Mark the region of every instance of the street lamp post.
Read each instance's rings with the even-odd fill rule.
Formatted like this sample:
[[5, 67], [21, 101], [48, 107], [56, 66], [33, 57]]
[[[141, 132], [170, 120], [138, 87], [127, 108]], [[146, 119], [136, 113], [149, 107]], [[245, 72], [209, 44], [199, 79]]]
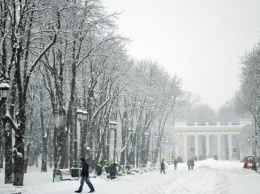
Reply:
[[78, 141], [77, 124], [77, 120], [86, 120], [87, 114], [87, 112], [85, 111], [80, 110], [82, 109], [77, 109], [75, 113], [75, 119], [74, 136], [74, 161], [73, 165], [71, 169], [71, 176], [74, 177], [79, 177], [79, 171], [80, 169], [78, 165]]
[[[12, 136], [10, 134], [9, 136], [5, 136], [5, 178], [5, 183], [11, 183], [12, 181], [12, 167], [11, 169], [12, 163], [12, 154], [8, 154], [11, 153], [12, 153], [12, 139], [11, 141]], [[8, 83], [7, 83], [5, 79], [4, 78], [0, 85], [0, 98], [2, 107], [1, 107], [3, 118], [6, 113], [6, 101], [8, 94], [9, 89], [10, 87]], [[6, 122], [7, 121], [3, 120], [3, 124], [2, 126], [4, 131], [6, 123]], [[2, 139], [3, 135], [0, 139], [0, 146], [2, 146]], [[1, 149], [1, 150], [3, 151], [2, 147]], [[10, 178], [7, 178], [8, 177]]]
[[109, 135], [108, 139], [109, 137], [108, 148], [108, 155], [107, 153], [108, 157], [108, 162], [109, 164], [110, 148], [109, 150], [110, 143], [110, 139], [111, 131], [114, 130], [114, 144], [113, 155], [112, 153], [113, 157], [112, 157], [114, 161], [115, 159], [116, 143], [116, 136], [117, 122], [115, 121], [109, 121]]
[[152, 135], [152, 163], [153, 165], [155, 161], [153, 160], [155, 160], [154, 155], [155, 154], [157, 154], [158, 150], [157, 145], [155, 149], [154, 147], [154, 143], [156, 140], [156, 146], [157, 144], [158, 137], [156, 132], [154, 131]]
[[[128, 161], [129, 158], [128, 157], [129, 151], [129, 149], [130, 145], [129, 147], [130, 143], [130, 140], [131, 139], [132, 140], [134, 140], [132, 138], [133, 136], [133, 134], [135, 130], [131, 128], [128, 128], [128, 138], [130, 138], [128, 143], [127, 145], [127, 149], [125, 162], [127, 165]], [[132, 145], [133, 143], [131, 141], [131, 143]], [[130, 136], [129, 134], [130, 131]]]
[[109, 143], [108, 137], [109, 139], [109, 133], [108, 135], [109, 131], [109, 128], [106, 132], [106, 164], [108, 167], [109, 163], [109, 146], [108, 141]]
[[85, 121], [87, 120], [88, 112], [83, 110], [82, 113], [82, 120]]

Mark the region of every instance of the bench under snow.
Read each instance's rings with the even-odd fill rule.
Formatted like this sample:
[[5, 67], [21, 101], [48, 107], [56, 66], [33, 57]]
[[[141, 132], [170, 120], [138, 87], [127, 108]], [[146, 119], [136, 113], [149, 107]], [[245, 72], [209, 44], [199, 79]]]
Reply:
[[56, 169], [56, 172], [54, 169], [55, 173], [54, 171], [54, 177], [53, 177], [54, 179], [56, 175], [59, 175], [60, 176], [60, 180], [62, 181], [67, 180], [79, 180], [79, 177], [72, 177], [71, 174], [71, 170], [69, 169]]

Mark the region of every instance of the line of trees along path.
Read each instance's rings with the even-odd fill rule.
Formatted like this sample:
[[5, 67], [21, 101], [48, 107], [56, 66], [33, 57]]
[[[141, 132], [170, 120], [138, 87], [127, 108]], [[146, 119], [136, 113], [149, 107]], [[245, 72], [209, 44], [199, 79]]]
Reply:
[[[77, 108], [88, 110], [87, 121], [80, 121], [80, 144], [79, 153], [81, 157], [88, 157], [90, 165], [107, 158], [106, 139], [109, 127], [109, 121], [116, 121], [122, 124], [117, 127], [116, 135], [121, 141], [121, 152], [118, 156], [115, 152], [115, 160], [125, 165], [125, 159], [132, 164], [136, 162], [147, 162], [150, 142], [145, 140], [145, 133], [150, 135], [155, 131], [162, 137], [166, 120], [177, 112], [178, 108], [187, 102], [190, 96], [182, 90], [181, 80], [175, 75], [168, 74], [157, 63], [150, 60], [135, 60], [128, 56], [126, 46], [129, 40], [116, 32], [115, 20], [119, 14], [115, 13], [107, 13], [100, 0], [43, 0], [0, 0], [0, 64], [1, 82], [7, 81], [10, 86], [9, 95], [6, 101], [1, 100], [1, 118], [0, 132], [1, 136], [0, 155], [1, 167], [5, 161], [5, 183], [11, 183], [16, 186], [22, 186], [27, 166], [38, 164], [37, 159], [41, 155], [41, 172], [47, 172], [47, 162], [53, 168], [69, 168], [73, 165], [74, 141], [74, 133], [77, 127], [75, 116]], [[134, 148], [146, 148], [141, 152], [134, 152]], [[156, 119], [160, 124], [154, 130], [153, 125]], [[12, 176], [12, 159], [14, 164], [14, 173]], [[139, 159], [134, 161], [134, 157]]]

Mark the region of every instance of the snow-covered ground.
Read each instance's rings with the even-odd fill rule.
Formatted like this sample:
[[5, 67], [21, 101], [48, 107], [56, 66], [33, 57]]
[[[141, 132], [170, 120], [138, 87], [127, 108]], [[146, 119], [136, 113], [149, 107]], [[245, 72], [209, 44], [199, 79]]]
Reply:
[[[112, 194], [248, 194], [260, 194], [260, 174], [250, 169], [243, 169], [243, 163], [234, 161], [216, 161], [212, 159], [208, 159], [208, 160], [196, 162], [195, 167], [193, 171], [188, 171], [187, 167], [185, 163], [178, 164], [178, 168], [175, 172], [173, 165], [169, 165], [166, 170], [166, 174], [160, 174], [159, 171], [148, 172], [140, 174], [121, 176], [114, 180], [108, 180], [105, 175], [97, 178], [91, 178], [91, 181], [94, 186], [96, 191], [95, 193]], [[8, 194], [20, 192], [23, 194], [70, 194], [79, 188], [79, 181], [70, 181], [52, 182], [52, 169], [49, 169], [49, 172], [45, 173], [41, 173], [39, 168], [30, 167], [27, 174], [25, 176], [24, 186], [20, 188], [4, 184], [4, 169], [0, 169], [0, 194]], [[85, 183], [82, 193], [88, 193], [89, 189]]]

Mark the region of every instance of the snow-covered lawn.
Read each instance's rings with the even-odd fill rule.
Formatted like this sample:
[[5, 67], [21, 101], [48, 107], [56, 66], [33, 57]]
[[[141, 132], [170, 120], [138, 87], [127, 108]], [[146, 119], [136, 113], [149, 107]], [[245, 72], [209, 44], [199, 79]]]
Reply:
[[[216, 161], [212, 159], [209, 159], [204, 161], [196, 162], [195, 167], [193, 171], [188, 171], [186, 163], [178, 164], [178, 168], [175, 172], [173, 165], [169, 165], [166, 170], [166, 174], [160, 174], [159, 171], [148, 172], [140, 174], [121, 176], [114, 180], [108, 180], [104, 175], [97, 178], [91, 178], [91, 181], [94, 186], [96, 191], [95, 193], [112, 194], [195, 194], [260, 194], [260, 174], [250, 169], [243, 169], [243, 163], [235, 161]], [[1, 169], [0, 176], [0, 194], [8, 194], [20, 192], [23, 194], [67, 194], [72, 193], [79, 188], [79, 181], [72, 181], [52, 182], [52, 169], [49, 169], [49, 172], [45, 173], [41, 173], [39, 168], [32, 167], [28, 168], [28, 172], [25, 176], [24, 186], [20, 188], [4, 184], [4, 169]], [[86, 193], [90, 190], [85, 184], [82, 193]]]

